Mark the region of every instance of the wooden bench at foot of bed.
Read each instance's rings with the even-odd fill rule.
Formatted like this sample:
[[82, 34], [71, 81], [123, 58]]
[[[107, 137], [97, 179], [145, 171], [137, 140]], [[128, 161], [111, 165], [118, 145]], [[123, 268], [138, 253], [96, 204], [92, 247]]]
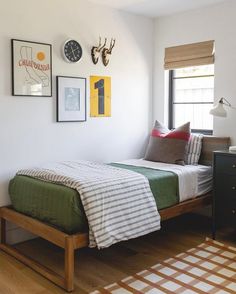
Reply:
[[[88, 246], [88, 234], [86, 233], [67, 234], [33, 218], [17, 212], [10, 207], [2, 207], [0, 210], [1, 232], [0, 237], [1, 235], [0, 249], [7, 253], [34, 270], [52, 282], [69, 292], [74, 291], [74, 251], [77, 249]], [[65, 250], [64, 257], [64, 277], [63, 277], [36, 261], [24, 255], [6, 242], [6, 221], [11, 222], [24, 229], [64, 249]], [[211, 194], [206, 194], [200, 197], [186, 201], [171, 207], [159, 211], [162, 221], [166, 220], [182, 214], [190, 212], [194, 210], [205, 206], [211, 204], [212, 198]]]

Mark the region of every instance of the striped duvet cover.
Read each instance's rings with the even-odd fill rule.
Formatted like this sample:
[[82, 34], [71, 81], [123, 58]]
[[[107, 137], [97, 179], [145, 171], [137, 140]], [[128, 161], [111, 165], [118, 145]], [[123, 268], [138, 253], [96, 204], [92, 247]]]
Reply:
[[160, 229], [160, 218], [154, 198], [150, 189], [149, 183], [146, 177], [138, 173], [108, 165], [85, 161], [78, 161], [68, 162], [52, 164], [39, 168], [22, 170], [17, 173], [19, 175], [25, 175], [49, 182], [65, 185], [78, 191], [89, 223], [89, 246], [92, 247], [104, 248], [118, 242], [141, 236]]

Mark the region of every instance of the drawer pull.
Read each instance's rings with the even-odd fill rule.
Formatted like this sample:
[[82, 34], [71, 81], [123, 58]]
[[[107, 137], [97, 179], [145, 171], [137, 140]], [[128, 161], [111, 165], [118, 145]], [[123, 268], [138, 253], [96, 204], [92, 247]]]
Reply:
[[234, 208], [232, 211], [233, 214], [236, 214], [236, 210]]
[[235, 186], [232, 186], [232, 190], [235, 190], [236, 188]]
[[233, 163], [232, 168], [236, 168], [236, 164], [234, 164]]

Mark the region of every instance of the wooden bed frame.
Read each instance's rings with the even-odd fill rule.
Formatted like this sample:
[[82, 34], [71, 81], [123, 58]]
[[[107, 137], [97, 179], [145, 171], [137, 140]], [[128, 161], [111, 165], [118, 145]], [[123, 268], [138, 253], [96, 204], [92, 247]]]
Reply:
[[[11, 206], [0, 208], [1, 235], [0, 249], [7, 253], [37, 272], [52, 282], [69, 292], [74, 291], [74, 251], [77, 249], [88, 246], [88, 233], [80, 233], [69, 235], [49, 225], [20, 213], [16, 212]], [[65, 250], [64, 257], [64, 275], [63, 277], [36, 261], [26, 256], [18, 251], [11, 245], [7, 244], [6, 237], [6, 221], [11, 222], [24, 229], [64, 249]], [[205, 206], [211, 204], [212, 200], [212, 195], [209, 193], [197, 198], [189, 200], [168, 208], [159, 211], [162, 221], [166, 220]]]

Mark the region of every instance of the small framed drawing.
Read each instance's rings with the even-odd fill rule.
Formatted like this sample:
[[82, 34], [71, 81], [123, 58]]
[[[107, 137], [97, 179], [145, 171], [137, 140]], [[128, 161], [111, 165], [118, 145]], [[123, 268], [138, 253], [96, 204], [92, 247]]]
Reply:
[[52, 56], [51, 52], [53, 47], [49, 44], [27, 41], [13, 39], [11, 40], [12, 52], [12, 96], [31, 96], [52, 97]]
[[60, 76], [56, 76], [57, 88], [57, 122], [75, 122], [86, 121], [86, 78], [74, 77]]

